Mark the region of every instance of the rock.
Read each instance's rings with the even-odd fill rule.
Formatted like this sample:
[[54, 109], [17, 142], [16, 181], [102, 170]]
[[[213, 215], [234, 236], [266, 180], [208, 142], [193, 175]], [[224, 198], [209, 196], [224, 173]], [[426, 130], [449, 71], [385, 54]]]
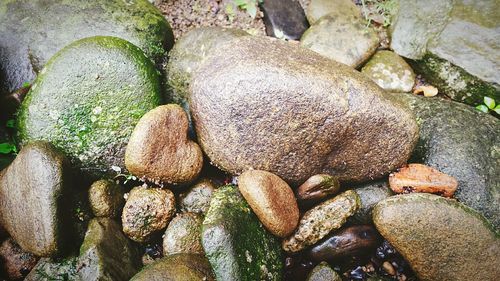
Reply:
[[379, 245], [381, 241], [380, 236], [374, 227], [367, 225], [357, 225], [344, 228], [331, 234], [308, 250], [308, 255], [312, 260], [317, 262], [326, 261], [336, 261], [347, 258], [363, 255], [367, 255]]
[[202, 226], [202, 244], [217, 280], [243, 280], [247, 281], [258, 280], [281, 280], [283, 266], [282, 255], [278, 240], [266, 231], [235, 186], [224, 186], [215, 191], [208, 211]]
[[210, 265], [206, 258], [202, 255], [188, 254], [177, 254], [167, 256], [146, 267], [133, 277], [130, 281], [177, 281], [198, 280], [215, 281]]
[[113, 181], [109, 180], [99, 180], [92, 184], [89, 190], [89, 201], [93, 212], [95, 216], [100, 217], [108, 217], [112, 218], [117, 217], [121, 214], [122, 209], [125, 203], [124, 196], [124, 192], [120, 186]]
[[261, 8], [264, 14], [264, 23], [266, 27], [266, 32], [268, 36], [273, 36], [281, 39], [294, 40], [299, 40], [303, 33], [309, 26], [303, 9], [298, 0], [287, 1], [273, 0], [268, 0], [261, 3]]
[[[29, 91], [31, 87], [31, 85], [26, 86], [22, 85], [24, 86], [20, 88], [11, 93], [2, 96], [0, 91], [0, 119], [7, 120], [15, 118], [15, 114], [24, 99]], [[1, 88], [1, 81], [0, 86]]]
[[371, 182], [359, 185], [353, 190], [357, 193], [360, 199], [360, 206], [356, 213], [348, 220], [352, 223], [359, 224], [372, 224], [372, 210], [375, 205], [379, 202], [393, 195], [393, 193], [389, 187], [386, 181], [377, 181], [375, 182]]
[[435, 193], [447, 197], [452, 197], [458, 185], [457, 180], [452, 177], [440, 172], [437, 170], [428, 166], [420, 164], [410, 164], [407, 166], [402, 168], [398, 171], [389, 175], [389, 184], [391, 189], [396, 193], [407, 193], [416, 192]]
[[399, 100], [413, 110], [420, 126], [420, 137], [411, 162], [425, 164], [455, 178], [458, 182], [458, 188], [454, 195], [456, 199], [483, 214], [498, 229], [500, 225], [500, 192], [498, 188], [500, 184], [500, 153], [500, 122], [495, 117], [479, 112], [473, 108], [449, 101], [419, 97], [407, 94], [387, 94], [388, 97]]
[[397, 250], [408, 262], [420, 280], [470, 280], [472, 275], [477, 280], [495, 280], [500, 274], [500, 270], [497, 266], [500, 262], [500, 239], [491, 226], [479, 213], [453, 200], [434, 195], [421, 193], [394, 196], [377, 204], [373, 211], [373, 220], [378, 230]]
[[125, 154], [125, 165], [130, 172], [140, 178], [144, 178], [150, 181], [159, 183], [184, 184], [191, 182], [196, 179], [200, 172], [203, 165], [203, 155], [199, 146], [194, 142], [188, 139], [188, 119], [186, 114], [180, 106], [173, 104], [160, 106], [150, 111], [143, 116], [135, 127], [127, 146]]
[[350, 0], [311, 0], [306, 10], [306, 15], [308, 20], [310, 24], [314, 24], [316, 22], [322, 17], [326, 15], [332, 14], [339, 15], [346, 14], [350, 15], [361, 16], [360, 9]]
[[161, 63], [165, 52], [172, 47], [174, 38], [172, 31], [167, 21], [159, 11], [145, 0], [141, 0], [125, 2], [120, 0], [74, 1], [52, 0], [48, 1], [40, 0], [21, 0], [19, 1], [3, 1], [0, 5], [0, 50], [0, 77], [5, 78], [0, 80], [0, 96], [20, 88], [23, 83], [32, 81], [50, 58], [63, 47], [79, 39], [100, 35], [118, 37], [129, 41], [138, 46], [153, 60], [157, 63]]
[[381, 89], [358, 72], [350, 68], [322, 57], [297, 45], [266, 37], [242, 37], [225, 44], [216, 50], [197, 72], [191, 85], [190, 105], [199, 143], [213, 164], [233, 174], [239, 174], [246, 170], [254, 169], [270, 171], [291, 184], [302, 183], [312, 175], [323, 173], [338, 177], [340, 181], [361, 181], [379, 177], [403, 165], [412, 151], [417, 135], [417, 126], [411, 114], [400, 106], [383, 98]]
[[188, 90], [193, 74], [211, 53], [222, 45], [236, 38], [250, 35], [246, 32], [238, 29], [215, 27], [201, 27], [190, 30], [177, 41], [169, 54], [169, 61], [164, 70], [166, 74], [168, 87], [171, 92], [170, 101], [181, 105], [189, 111], [187, 102]]
[[67, 235], [68, 231], [67, 227], [68, 219], [66, 215], [70, 207], [65, 205], [71, 186], [71, 173], [69, 169], [69, 163], [62, 153], [61, 153], [48, 143], [42, 142], [35, 142], [27, 145], [20, 151], [13, 163], [0, 173], [0, 222], [16, 242], [20, 245], [22, 249], [38, 256], [54, 256], [62, 253], [68, 239]]
[[277, 176], [266, 171], [254, 170], [250, 170], [241, 174], [238, 180], [238, 186], [241, 193], [259, 219], [269, 232], [270, 231], [273, 235], [284, 238], [290, 235], [296, 229], [299, 219], [299, 211], [293, 191], [287, 183]]
[[74, 42], [57, 53], [45, 66], [37, 78], [21, 107], [17, 118], [18, 138], [23, 146], [31, 140], [41, 139], [51, 142], [69, 157], [73, 165], [92, 177], [99, 177], [106, 173], [115, 174], [110, 167], [115, 166], [124, 167], [124, 156], [126, 144], [135, 125], [142, 115], [160, 103], [160, 86], [157, 72], [151, 62], [140, 49], [128, 42], [118, 38], [108, 37], [91, 37]]
[[286, 252], [297, 252], [317, 242], [333, 231], [340, 228], [344, 224], [348, 217], [352, 216], [360, 206], [360, 200], [357, 194], [353, 190], [349, 190], [316, 206], [305, 213], [300, 220], [299, 225], [295, 232], [288, 238], [283, 240], [282, 247]]
[[138, 186], [131, 190], [123, 210], [122, 216], [123, 232], [131, 239], [137, 242], [144, 242], [150, 239], [152, 235], [156, 234], [165, 228], [173, 217], [175, 213], [175, 198], [173, 193], [169, 189], [151, 188], [142, 186]]
[[0, 275], [6, 277], [11, 280], [22, 280], [32, 269], [36, 265], [38, 258], [32, 254], [24, 251], [10, 238], [3, 241], [0, 246]]
[[306, 281], [341, 281], [342, 279], [339, 274], [332, 269], [326, 262], [322, 262], [316, 266], [310, 273]]
[[182, 212], [191, 212], [199, 214], [205, 214], [208, 210], [212, 194], [215, 190], [215, 185], [208, 179], [205, 178], [200, 180], [186, 191], [179, 195], [179, 205]]
[[391, 51], [381, 50], [375, 53], [360, 71], [373, 80], [378, 85], [385, 90], [397, 92], [409, 92], [412, 90], [415, 83], [415, 75], [412, 69], [405, 60], [395, 53]]
[[301, 45], [306, 48], [310, 49], [328, 58], [355, 68], [359, 67], [363, 63], [375, 52], [379, 44], [379, 39], [376, 33], [372, 28], [367, 26], [363, 19], [359, 16], [351, 15], [347, 13], [335, 13], [337, 14], [327, 15], [323, 17], [310, 27], [304, 34], [301, 39]]
[[201, 225], [203, 220], [200, 215], [193, 213], [180, 213], [170, 221], [163, 238], [163, 255], [170, 255], [179, 253], [196, 254], [204, 254], [202, 245], [201, 244]]
[[76, 271], [78, 259], [77, 257], [68, 257], [61, 260], [53, 260], [49, 258], [41, 258], [34, 268], [24, 280], [27, 281], [42, 281], [65, 280], [77, 280], [78, 276]]
[[97, 280], [128, 280], [140, 269], [140, 260], [137, 249], [134, 244], [124, 236], [118, 223], [109, 218], [94, 218], [90, 223], [83, 243], [80, 249], [80, 253], [77, 270], [79, 278], [86, 281]]
[[394, 12], [395, 16], [391, 29], [391, 48], [400, 55], [416, 60], [415, 70], [419, 72], [443, 93], [456, 100], [473, 105], [481, 104], [484, 96], [489, 96], [500, 101], [500, 72], [496, 71], [500, 68], [500, 62], [498, 54], [500, 43], [500, 37], [498, 36], [499, 18], [496, 11], [500, 9], [500, 2], [493, 0], [476, 1], [450, 0], [438, 2], [428, 0], [426, 1], [399, 1], [399, 8]]
[[308, 179], [301, 185], [297, 188], [296, 193], [297, 200], [302, 204], [309, 204], [316, 203], [329, 196], [336, 195], [340, 189], [340, 184], [337, 178], [326, 174], [319, 174], [313, 176]]

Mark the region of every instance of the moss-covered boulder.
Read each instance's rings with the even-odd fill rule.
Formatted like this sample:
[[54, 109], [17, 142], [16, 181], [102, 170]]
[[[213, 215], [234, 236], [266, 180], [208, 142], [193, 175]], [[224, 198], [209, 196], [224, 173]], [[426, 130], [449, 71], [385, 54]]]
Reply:
[[411, 161], [415, 163], [423, 163], [455, 178], [459, 182], [457, 190], [454, 195], [459, 201], [480, 212], [496, 226], [497, 230], [500, 226], [500, 180], [498, 176], [500, 172], [500, 121], [492, 116], [478, 111], [471, 107], [456, 102], [420, 97], [409, 94], [390, 93], [386, 95], [400, 101], [413, 110], [420, 128], [420, 136]]
[[457, 201], [430, 194], [415, 193], [411, 194], [394, 196], [377, 204], [373, 211], [373, 218], [375, 225], [384, 238], [388, 240], [408, 262], [419, 278], [419, 280], [458, 280], [496, 280], [500, 274], [500, 237], [486, 220], [478, 213]]
[[32, 140], [42, 139], [50, 142], [61, 149], [70, 159], [73, 165], [90, 175], [96, 177], [112, 171], [111, 166], [124, 167], [124, 155], [126, 144], [138, 120], [147, 112], [160, 104], [161, 99], [158, 73], [151, 62], [139, 48], [124, 40], [114, 37], [102, 37], [98, 36], [79, 40], [59, 51], [46, 65], [37, 78], [21, 107], [17, 119], [18, 137], [22, 145]]
[[235, 186], [228, 185], [220, 188], [214, 192], [210, 206], [202, 226], [202, 245], [218, 280], [252, 281], [257, 280], [281, 280], [283, 265], [282, 254], [278, 240], [267, 232]]
[[206, 258], [202, 255], [192, 254], [176, 254], [167, 256], [147, 266], [132, 278], [131, 281], [193, 281], [198, 280], [211, 281], [215, 281], [210, 265]]
[[55, 260], [48, 258], [44, 258], [40, 259], [36, 265], [24, 280], [27, 281], [43, 281], [66, 280], [77, 280], [77, 264], [78, 258], [73, 256], [62, 259]]
[[164, 53], [172, 47], [174, 38], [170, 26], [159, 10], [158, 10], [146, 0], [125, 1], [121, 0], [98, 0], [90, 1], [80, 0], [76, 1], [58, 0], [9, 0], [0, 2], [0, 67], [0, 94], [11, 92], [21, 87], [24, 82], [31, 81], [53, 55], [65, 46], [76, 40], [93, 36], [112, 36], [121, 38], [131, 42], [142, 49], [148, 57], [158, 63], [164, 58]]

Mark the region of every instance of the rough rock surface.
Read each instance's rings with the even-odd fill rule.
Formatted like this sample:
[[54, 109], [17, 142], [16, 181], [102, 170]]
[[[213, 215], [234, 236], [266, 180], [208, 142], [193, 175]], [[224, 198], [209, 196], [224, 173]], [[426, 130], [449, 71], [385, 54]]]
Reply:
[[201, 242], [201, 227], [203, 219], [200, 215], [193, 213], [178, 213], [170, 222], [163, 237], [163, 255], [170, 255], [179, 253], [196, 254], [204, 254], [203, 248]]
[[308, 20], [310, 24], [314, 24], [316, 22], [322, 17], [326, 15], [332, 14], [347, 14], [352, 15], [361, 16], [360, 10], [356, 6], [352, 0], [311, 0], [309, 4], [306, 9], [306, 15]]
[[200, 214], [204, 214], [207, 212], [210, 205], [212, 194], [215, 190], [215, 185], [208, 179], [204, 178], [199, 180], [199, 181], [187, 190], [179, 195], [179, 206], [182, 212], [191, 212]]
[[34, 268], [24, 280], [25, 281], [40, 281], [67, 280], [78, 280], [77, 271], [77, 267], [78, 257], [71, 257], [67, 257], [63, 259], [57, 260], [53, 260], [49, 258], [41, 258]]
[[170, 255], [158, 260], [152, 264], [147, 266], [134, 276], [131, 281], [188, 281], [194, 280], [215, 281], [210, 265], [206, 258], [202, 255], [188, 254], [176, 254], [174, 255]]
[[495, 280], [500, 274], [500, 237], [480, 214], [458, 202], [435, 195], [415, 193], [411, 194], [394, 196], [377, 204], [373, 211], [373, 218], [375, 225], [379, 231], [404, 257], [421, 280], [470, 280], [471, 276], [477, 280]]
[[357, 186], [353, 189], [358, 195], [360, 199], [360, 206], [356, 213], [348, 221], [355, 224], [372, 224], [372, 211], [374, 206], [379, 202], [393, 195], [393, 193], [389, 187], [387, 181], [376, 181], [362, 184]]
[[410, 92], [415, 84], [415, 75], [412, 69], [404, 59], [392, 51], [385, 50], [381, 50], [376, 52], [362, 68], [361, 72], [366, 75], [385, 90], [396, 92]]
[[21, 280], [31, 271], [33, 267], [37, 264], [38, 259], [39, 258], [28, 252], [23, 251], [15, 242], [12, 238], [10, 238], [3, 241], [0, 246], [0, 276], [4, 276], [11, 280]]
[[95, 216], [100, 217], [108, 217], [112, 218], [117, 217], [121, 214], [122, 209], [125, 203], [124, 194], [123, 188], [117, 184], [113, 181], [109, 180], [100, 180], [93, 183], [90, 188], [88, 192], [89, 196], [89, 200], [90, 206]]
[[39, 256], [54, 256], [62, 253], [68, 239], [67, 234], [68, 220], [67, 215], [69, 208], [67, 201], [71, 186], [71, 173], [68, 160], [61, 153], [48, 143], [42, 142], [35, 142], [25, 146], [20, 152], [12, 164], [0, 173], [0, 222], [17, 243], [25, 250]]
[[11, 92], [22, 87], [23, 83], [32, 81], [45, 64], [54, 54], [65, 46], [79, 39], [94, 36], [113, 36], [127, 40], [140, 47], [150, 58], [159, 63], [163, 57], [165, 52], [171, 48], [174, 42], [172, 31], [168, 23], [159, 11], [146, 0], [127, 1], [113, 0], [79, 1], [51, 0], [20, 0], [16, 1], [1, 1], [0, 7], [0, 71], [0, 91], [0, 95]]
[[321, 262], [321, 263], [314, 267], [312, 271], [309, 274], [306, 281], [341, 281], [342, 279], [339, 274], [332, 269], [329, 265], [329, 264], [325, 262]]
[[106, 173], [115, 173], [111, 170], [112, 166], [124, 167], [124, 156], [126, 144], [135, 125], [144, 114], [158, 105], [161, 102], [159, 76], [154, 66], [141, 50], [125, 40], [114, 37], [90, 37], [75, 42], [55, 54], [41, 71], [21, 107], [17, 118], [18, 138], [23, 145], [32, 140], [43, 139], [52, 143], [66, 154], [74, 166], [91, 176], [98, 177]]
[[250, 169], [267, 170], [292, 183], [302, 183], [311, 175], [324, 173], [339, 177], [340, 181], [361, 181], [379, 177], [404, 164], [411, 153], [418, 135], [418, 127], [411, 114], [399, 105], [384, 98], [381, 89], [358, 72], [346, 66], [324, 58], [310, 51], [290, 43], [263, 37], [243, 37], [231, 41], [216, 50], [197, 72], [191, 85], [190, 104], [199, 143], [214, 165], [235, 175]]

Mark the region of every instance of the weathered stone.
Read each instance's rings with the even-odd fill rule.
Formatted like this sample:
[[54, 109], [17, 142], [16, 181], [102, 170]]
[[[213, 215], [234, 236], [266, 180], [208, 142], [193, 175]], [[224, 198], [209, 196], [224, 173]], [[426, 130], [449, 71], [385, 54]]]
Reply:
[[279, 0], [266, 0], [260, 6], [264, 13], [264, 23], [266, 27], [266, 32], [268, 36], [273, 36], [282, 39], [295, 40], [299, 40], [303, 33], [309, 26], [303, 9], [298, 0], [283, 1]]
[[356, 6], [352, 0], [311, 0], [306, 10], [306, 15], [308, 20], [310, 24], [314, 24], [316, 22], [322, 17], [326, 15], [333, 14], [345, 14], [357, 16], [361, 16], [360, 9]]
[[283, 249], [288, 252], [297, 252], [317, 242], [333, 231], [340, 228], [346, 221], [348, 217], [352, 216], [359, 207], [360, 204], [358, 195], [353, 190], [349, 190], [316, 206], [305, 213], [300, 220], [299, 225], [295, 232], [289, 237], [283, 241], [282, 246]]
[[259, 219], [266, 228], [274, 235], [282, 238], [290, 235], [296, 229], [299, 219], [299, 211], [293, 191], [287, 183], [277, 176], [267, 171], [255, 170], [250, 170], [241, 174], [238, 179], [238, 186], [241, 193]]
[[361, 72], [370, 78], [382, 88], [387, 91], [402, 92], [410, 92], [415, 84], [415, 75], [412, 69], [405, 60], [392, 51], [382, 50], [376, 52], [365, 65], [362, 69]]
[[450, 101], [425, 98], [407, 94], [394, 94], [388, 93], [387, 97], [399, 100], [413, 110], [420, 126], [420, 138], [410, 162], [425, 164], [457, 179], [458, 187], [454, 197], [463, 203], [477, 210], [490, 220], [497, 229], [500, 227], [500, 192], [498, 188], [500, 184], [500, 146], [500, 121], [495, 117], [479, 112], [471, 107]]
[[0, 7], [0, 71], [0, 95], [12, 92], [21, 87], [23, 83], [32, 81], [45, 64], [54, 54], [65, 46], [79, 39], [98, 35], [118, 37], [129, 41], [138, 46], [153, 60], [160, 64], [165, 52], [173, 46], [173, 33], [168, 23], [160, 12], [145, 0], [130, 1], [112, 0], [85, 1], [43, 0], [20, 0], [18, 1], [1, 1]]
[[353, 189], [358, 195], [360, 199], [360, 206], [354, 215], [350, 218], [349, 222], [357, 224], [372, 224], [372, 210], [375, 205], [379, 202], [393, 195], [393, 193], [389, 187], [387, 181], [376, 181], [362, 184], [357, 186]]
[[25, 146], [17, 156], [13, 163], [0, 174], [0, 222], [14, 239], [24, 250], [39, 256], [51, 256], [58, 255], [63, 252], [68, 232], [67, 227], [69, 206], [66, 206], [69, 192], [71, 187], [71, 173], [69, 169], [69, 163], [66, 158], [49, 143], [41, 142], [35, 142]]
[[410, 194], [394, 196], [377, 204], [373, 211], [373, 218], [375, 225], [379, 231], [404, 257], [421, 280], [470, 280], [471, 276], [476, 280], [495, 280], [500, 274], [500, 239], [491, 226], [480, 214], [456, 201], [431, 194], [415, 193]]
[[305, 204], [309, 205], [317, 202], [329, 196], [336, 195], [340, 189], [340, 184], [337, 178], [326, 174], [319, 174], [313, 176], [308, 179], [301, 185], [297, 188], [296, 193], [297, 199], [301, 204], [305, 205]]
[[133, 243], [124, 236], [118, 223], [109, 218], [94, 218], [90, 223], [83, 243], [80, 249], [80, 253], [77, 270], [80, 280], [90, 281], [105, 280], [128, 280], [140, 269], [140, 261], [138, 251]]
[[208, 211], [202, 226], [202, 244], [216, 276], [217, 280], [253, 281], [258, 280], [281, 280], [283, 266], [282, 255], [278, 240], [266, 231], [235, 186], [224, 186], [215, 191]]
[[193, 280], [215, 281], [210, 265], [206, 258], [202, 255], [188, 254], [177, 254], [167, 256], [146, 267], [133, 277], [130, 281], [184, 281]]
[[325, 261], [337, 261], [345, 258], [354, 257], [362, 255], [367, 255], [379, 245], [381, 241], [380, 236], [374, 227], [369, 225], [357, 225], [344, 228], [331, 234], [308, 250], [308, 256], [313, 260], [318, 262]]
[[21, 107], [17, 119], [18, 137], [22, 145], [32, 140], [43, 139], [52, 143], [66, 154], [74, 166], [95, 178], [107, 173], [114, 174], [111, 167], [116, 166], [124, 167], [124, 156], [126, 144], [135, 125], [142, 115], [159, 104], [161, 98], [158, 74], [150, 60], [144, 55], [140, 49], [128, 42], [114, 37], [91, 37], [74, 42], [57, 53], [45, 66], [37, 78]]
[[49, 258], [41, 258], [34, 268], [24, 280], [27, 281], [43, 281], [66, 280], [78, 280], [77, 271], [77, 267], [78, 257], [68, 257], [61, 260], [53, 260]]
[[170, 221], [163, 237], [163, 255], [170, 255], [179, 253], [196, 254], [204, 254], [202, 245], [201, 244], [201, 231], [202, 217], [194, 213], [180, 213]]
[[216, 50], [197, 72], [191, 85], [190, 103], [199, 143], [214, 165], [233, 174], [238, 174], [251, 169], [265, 170], [273, 173], [290, 183], [301, 183], [314, 174], [324, 173], [336, 176], [342, 181], [361, 181], [379, 177], [404, 164], [411, 153], [418, 134], [414, 118], [402, 107], [384, 98], [381, 89], [355, 70], [320, 56], [296, 45], [267, 37], [243, 37], [231, 41]]
[[379, 39], [375, 31], [365, 23], [361, 17], [342, 13], [331, 14], [323, 17], [310, 27], [304, 34], [301, 39], [301, 45], [318, 53], [323, 56], [355, 68], [359, 66], [369, 58], [376, 50], [379, 44]]
[[160, 106], [150, 111], [143, 116], [135, 127], [127, 145], [125, 156], [125, 164], [128, 170], [134, 175], [152, 182], [176, 184], [185, 184], [191, 182], [196, 179], [200, 172], [203, 165], [203, 155], [199, 146], [194, 142], [188, 139], [188, 119], [186, 114], [180, 106], [173, 104]]
[[112, 218], [117, 217], [121, 214], [122, 209], [125, 203], [124, 196], [124, 192], [122, 188], [117, 184], [113, 181], [109, 180], [99, 180], [92, 184], [89, 190], [89, 199], [90, 205], [95, 216], [100, 217], [108, 217]]
[[[31, 86], [29, 84], [28, 86], [24, 86], [18, 89], [13, 92], [3, 96], [2, 96], [0, 92], [0, 119], [9, 120], [7, 119], [15, 118], [15, 114], [24, 99], [29, 91]], [[1, 81], [0, 86], [1, 88]]]
[[204, 214], [208, 211], [213, 191], [214, 193], [215, 188], [214, 184], [210, 180], [206, 179], [202, 179], [183, 193], [179, 195], [179, 204], [181, 211], [186, 212], [191, 212], [200, 214]]
[[175, 213], [175, 198], [173, 193], [169, 189], [152, 188], [139, 186], [132, 189], [129, 194], [125, 205], [123, 209], [122, 218], [123, 232], [131, 239], [137, 242], [144, 242], [148, 240], [155, 234], [166, 228], [169, 222], [173, 217]]
[[322, 262], [316, 266], [310, 273], [308, 276], [306, 281], [341, 281], [342, 279], [339, 274], [332, 269], [326, 262]]
[[10, 238], [3, 241], [0, 246], [0, 276], [4, 276], [11, 280], [20, 280], [24, 278], [32, 269], [36, 265], [38, 258], [32, 254], [24, 251], [15, 243], [15, 241]]

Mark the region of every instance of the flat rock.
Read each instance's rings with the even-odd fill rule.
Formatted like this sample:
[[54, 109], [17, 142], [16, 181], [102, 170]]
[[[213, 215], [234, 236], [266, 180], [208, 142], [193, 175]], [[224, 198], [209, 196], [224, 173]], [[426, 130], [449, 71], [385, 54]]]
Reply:
[[25, 146], [17, 156], [13, 163], [0, 173], [0, 222], [12, 237], [24, 250], [39, 256], [54, 256], [62, 253], [68, 238], [66, 234], [68, 233], [67, 226], [68, 220], [66, 216], [69, 206], [65, 206], [71, 186], [71, 174], [68, 160], [61, 153], [48, 143], [42, 142], [35, 142]]
[[91, 37], [74, 42], [57, 53], [45, 66], [38, 76], [20, 109], [17, 120], [18, 138], [22, 145], [32, 140], [42, 139], [50, 142], [63, 151], [71, 160], [73, 165], [92, 177], [99, 177], [106, 173], [113, 174], [112, 166], [124, 167], [124, 156], [126, 144], [135, 125], [144, 114], [158, 105], [161, 99], [158, 73], [151, 62], [140, 49], [125, 40], [114, 37]]
[[290, 43], [270, 38], [245, 36], [231, 41], [216, 50], [197, 72], [191, 85], [190, 104], [199, 143], [214, 165], [233, 174], [238, 174], [251, 169], [270, 171], [291, 184], [303, 183], [311, 175], [324, 173], [336, 176], [342, 181], [361, 181], [380, 177], [405, 163], [412, 150], [418, 134], [417, 125], [411, 114], [400, 106], [384, 98], [382, 90], [359, 72]]
[[287, 183], [277, 176], [267, 171], [254, 170], [250, 170], [241, 174], [238, 179], [238, 187], [241, 193], [261, 222], [272, 234], [281, 237], [285, 237], [291, 234], [295, 229], [299, 221], [299, 209], [293, 191]]
[[283, 1], [279, 0], [268, 0], [261, 3], [261, 8], [264, 13], [264, 23], [266, 27], [266, 32], [268, 36], [273, 36], [281, 39], [294, 40], [299, 40], [302, 35], [309, 26], [303, 9], [298, 0]]
[[337, 13], [324, 16], [312, 25], [303, 35], [301, 39], [301, 45], [320, 54], [328, 58], [355, 68], [359, 67], [365, 61], [375, 52], [379, 44], [379, 39], [376, 33], [371, 27], [367, 26], [363, 19], [357, 15], [351, 15], [348, 13]]
[[133, 244], [122, 232], [120, 225], [110, 218], [96, 218], [91, 220], [83, 243], [80, 249], [80, 257], [79, 255], [77, 270], [80, 280], [90, 281], [95, 280], [128, 280], [140, 269], [140, 261], [137, 248]]
[[88, 192], [89, 196], [89, 200], [90, 206], [95, 216], [100, 217], [108, 217], [112, 218], [117, 217], [121, 214], [122, 209], [125, 203], [124, 194], [123, 188], [111, 180], [100, 180], [93, 183], [90, 188]]
[[410, 92], [415, 84], [415, 75], [412, 69], [404, 59], [392, 51], [384, 50], [380, 50], [375, 53], [362, 68], [361, 72], [370, 78], [382, 88], [387, 91], [400, 92]]
[[456, 199], [483, 214], [498, 230], [500, 226], [500, 192], [498, 188], [500, 184], [500, 152], [500, 120], [490, 115], [482, 113], [471, 107], [451, 101], [425, 98], [407, 94], [398, 94], [388, 93], [387, 96], [399, 100], [413, 110], [420, 125], [420, 138], [410, 162], [425, 164], [455, 178], [458, 182], [458, 188], [454, 195]]
[[23, 83], [32, 81], [48, 60], [58, 51], [74, 41], [91, 36], [112, 36], [121, 38], [131, 42], [140, 48], [153, 60], [159, 64], [163, 58], [164, 53], [172, 47], [174, 40], [172, 31], [168, 23], [159, 10], [145, 0], [130, 1], [112, 0], [84, 1], [44, 0], [22, 0], [18, 1], [1, 1], [0, 6], [0, 58], [0, 78], [0, 95], [12, 92], [21, 87]]
[[434, 195], [416, 193], [395, 196], [378, 203], [373, 212], [373, 218], [375, 225], [379, 231], [397, 250], [408, 262], [419, 278], [419, 280], [470, 280], [472, 275], [477, 280], [495, 280], [500, 274], [500, 268], [496, 265], [500, 264], [500, 239], [491, 226], [481, 215], [470, 208], [453, 200]]
[[196, 254], [204, 254], [203, 248], [201, 242], [201, 227], [203, 219], [200, 215], [193, 213], [179, 213], [171, 220], [163, 236], [163, 255], [170, 255], [179, 253]]
[[308, 20], [310, 24], [314, 24], [316, 22], [322, 17], [326, 15], [333, 14], [346, 14], [358, 16], [362, 16], [361, 15], [360, 9], [355, 5], [353, 1], [349, 0], [311, 0], [306, 10], [306, 15]]
[[266, 231], [235, 186], [225, 186], [215, 190], [209, 209], [202, 226], [202, 243], [207, 257], [218, 280], [252, 281], [257, 280], [281, 280], [283, 267], [282, 254], [278, 240]]
[[147, 266], [132, 278], [131, 281], [185, 281], [194, 280], [215, 281], [210, 265], [206, 258], [202, 255], [188, 254], [176, 254], [174, 255], [170, 255], [158, 260], [152, 264]]
[[33, 269], [24, 280], [27, 281], [51, 281], [60, 279], [73, 280], [77, 280], [77, 267], [78, 257], [71, 256], [63, 259], [55, 260], [48, 258], [41, 258]]

